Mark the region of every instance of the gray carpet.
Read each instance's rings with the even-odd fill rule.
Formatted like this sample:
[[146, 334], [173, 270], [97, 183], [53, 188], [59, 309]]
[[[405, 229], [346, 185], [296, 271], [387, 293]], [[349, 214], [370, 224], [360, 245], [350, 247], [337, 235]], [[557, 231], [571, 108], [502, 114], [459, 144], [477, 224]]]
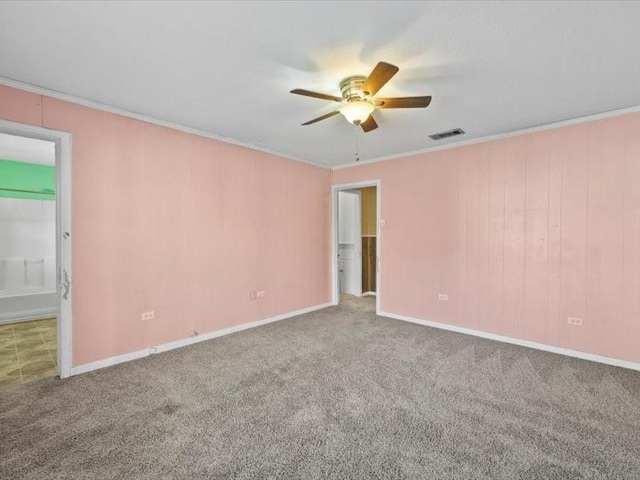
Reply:
[[62, 381], [49, 379], [0, 391], [0, 477], [4, 479], [424, 479], [640, 479], [640, 373], [451, 333], [374, 316], [372, 299], [350, 299], [343, 305]]

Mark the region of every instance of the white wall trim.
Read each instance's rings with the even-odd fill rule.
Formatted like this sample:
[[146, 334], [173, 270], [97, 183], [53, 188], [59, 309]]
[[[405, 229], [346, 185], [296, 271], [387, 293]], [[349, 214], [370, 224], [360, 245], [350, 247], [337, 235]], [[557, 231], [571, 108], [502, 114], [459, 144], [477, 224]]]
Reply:
[[376, 296], [376, 292], [368, 291], [367, 292], [363, 292], [361, 296]]
[[51, 317], [56, 315], [58, 310], [54, 307], [55, 308], [43, 308], [39, 309], [25, 310], [17, 312], [10, 313], [0, 314], [0, 324], [11, 323], [26, 321], [37, 320]]
[[227, 328], [194, 336], [125, 354], [111, 357], [71, 368], [71, 375], [77, 375], [142, 358], [154, 354], [164, 352], [216, 338], [249, 329], [261, 326], [278, 321], [305, 314], [331, 306], [332, 302], [328, 302], [260, 320], [242, 324]]
[[74, 376], [115, 365], [131, 361], [148, 356], [154, 353], [153, 348], [144, 349], [128, 353], [81, 365], [74, 367], [72, 367], [70, 376]]
[[640, 371], [640, 363], [622, 360], [610, 357], [587, 353], [578, 351], [515, 338], [457, 326], [440, 323], [387, 312], [380, 312], [378, 315], [389, 318], [435, 328], [478, 337], [548, 352], [604, 364]]
[[349, 190], [370, 187], [376, 187], [376, 234], [377, 238], [376, 245], [376, 257], [377, 261], [376, 270], [376, 293], [376, 314], [380, 314], [381, 296], [381, 263], [380, 258], [382, 250], [381, 220], [382, 216], [381, 207], [381, 199], [382, 195], [380, 179], [375, 179], [349, 183], [332, 185], [331, 196], [331, 231], [332, 249], [331, 258], [332, 280], [332, 305], [338, 305], [340, 297], [338, 255], [338, 192], [342, 190]]
[[249, 149], [263, 152], [286, 159], [300, 162], [324, 169], [329, 169], [331, 167], [280, 152], [268, 149], [249, 143], [236, 140], [209, 132], [134, 112], [121, 108], [79, 97], [43, 87], [23, 82], [0, 76], [0, 85], [3, 85], [36, 94], [50, 97], [105, 112], [111, 113], [133, 119], [183, 132]]
[[98, 110], [119, 115], [152, 124], [246, 148], [262, 152], [325, 169], [336, 170], [356, 167], [369, 164], [403, 158], [436, 151], [444, 150], [522, 135], [567, 126], [599, 120], [632, 113], [640, 112], [640, 105], [632, 106], [540, 125], [451, 143], [364, 160], [357, 162], [333, 166], [329, 166], [259, 146], [165, 120], [155, 118], [121, 108], [35, 85], [0, 76], [0, 84], [32, 93], [43, 95]]
[[610, 118], [627, 114], [640, 112], [640, 105], [603, 112], [540, 125], [496, 134], [473, 138], [425, 148], [417, 150], [409, 151], [360, 161], [331, 167], [332, 170], [338, 170], [346, 168], [353, 168], [369, 164], [410, 157], [426, 153], [445, 150], [519, 136], [584, 123]]
[[72, 304], [73, 292], [72, 259], [72, 169], [71, 134], [65, 132], [12, 122], [0, 119], [0, 132], [12, 135], [55, 142], [56, 190], [56, 272], [58, 347], [58, 373], [61, 378], [65, 378], [70, 375], [72, 362]]

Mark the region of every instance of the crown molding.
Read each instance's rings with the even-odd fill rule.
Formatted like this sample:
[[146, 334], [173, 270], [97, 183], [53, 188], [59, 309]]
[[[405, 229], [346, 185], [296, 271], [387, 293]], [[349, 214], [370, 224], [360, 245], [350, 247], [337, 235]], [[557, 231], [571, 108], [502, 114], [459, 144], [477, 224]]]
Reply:
[[324, 169], [330, 169], [329, 166], [323, 165], [307, 160], [245, 142], [240, 141], [212, 133], [165, 120], [156, 118], [121, 108], [68, 94], [47, 88], [23, 82], [0, 76], [0, 84], [9, 87], [14, 88], [36, 94], [50, 97], [97, 110], [114, 114], [194, 135], [253, 150], [262, 152], [282, 158], [299, 162]]
[[632, 106], [535, 126], [501, 133], [474, 138], [431, 147], [363, 160], [356, 163], [350, 163], [332, 166], [325, 165], [255, 145], [165, 120], [156, 118], [121, 108], [68, 94], [47, 88], [23, 82], [0, 76], [0, 84], [28, 92], [46, 96], [101, 111], [118, 115], [194, 135], [261, 152], [324, 169], [335, 170], [351, 168], [423, 154], [509, 138], [522, 135], [614, 117], [627, 114], [640, 112], [640, 105]]
[[362, 166], [374, 163], [382, 162], [409, 157], [421, 154], [445, 150], [519, 136], [583, 123], [605, 119], [628, 114], [640, 112], [640, 105], [623, 108], [560, 121], [497, 134], [489, 135], [427, 148], [390, 155], [341, 165], [333, 166], [330, 170], [337, 170]]

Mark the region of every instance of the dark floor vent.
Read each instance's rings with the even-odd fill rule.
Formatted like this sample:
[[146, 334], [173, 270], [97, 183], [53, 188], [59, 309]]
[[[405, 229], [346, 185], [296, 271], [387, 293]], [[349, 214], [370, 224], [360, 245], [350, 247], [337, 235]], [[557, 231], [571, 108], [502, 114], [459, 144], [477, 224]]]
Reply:
[[455, 129], [435, 134], [428, 136], [433, 140], [439, 140], [447, 138], [454, 136], [461, 135], [465, 133], [462, 129], [458, 128]]

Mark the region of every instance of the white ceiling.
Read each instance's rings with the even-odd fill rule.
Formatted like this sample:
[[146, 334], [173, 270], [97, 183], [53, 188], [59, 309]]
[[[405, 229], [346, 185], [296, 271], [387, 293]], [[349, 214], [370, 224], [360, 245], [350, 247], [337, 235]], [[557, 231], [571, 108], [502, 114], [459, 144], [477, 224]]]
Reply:
[[293, 87], [339, 94], [338, 82], [347, 75], [367, 74], [380, 59], [400, 66], [400, 72], [378, 94], [384, 96], [432, 94], [434, 100], [428, 109], [377, 111], [379, 130], [357, 135], [361, 159], [374, 159], [441, 145], [448, 141], [433, 142], [427, 135], [460, 126], [468, 133], [451, 141], [481, 137], [640, 104], [640, 27], [640, 2], [306, 2], [182, 2], [0, 2], [0, 77], [51, 89], [228, 138], [266, 150], [328, 166], [352, 163], [357, 130], [340, 115], [305, 128], [299, 124], [332, 110], [336, 104], [289, 94]]
[[47, 141], [0, 133], [0, 159], [29, 163], [48, 165], [55, 165], [55, 143]]

